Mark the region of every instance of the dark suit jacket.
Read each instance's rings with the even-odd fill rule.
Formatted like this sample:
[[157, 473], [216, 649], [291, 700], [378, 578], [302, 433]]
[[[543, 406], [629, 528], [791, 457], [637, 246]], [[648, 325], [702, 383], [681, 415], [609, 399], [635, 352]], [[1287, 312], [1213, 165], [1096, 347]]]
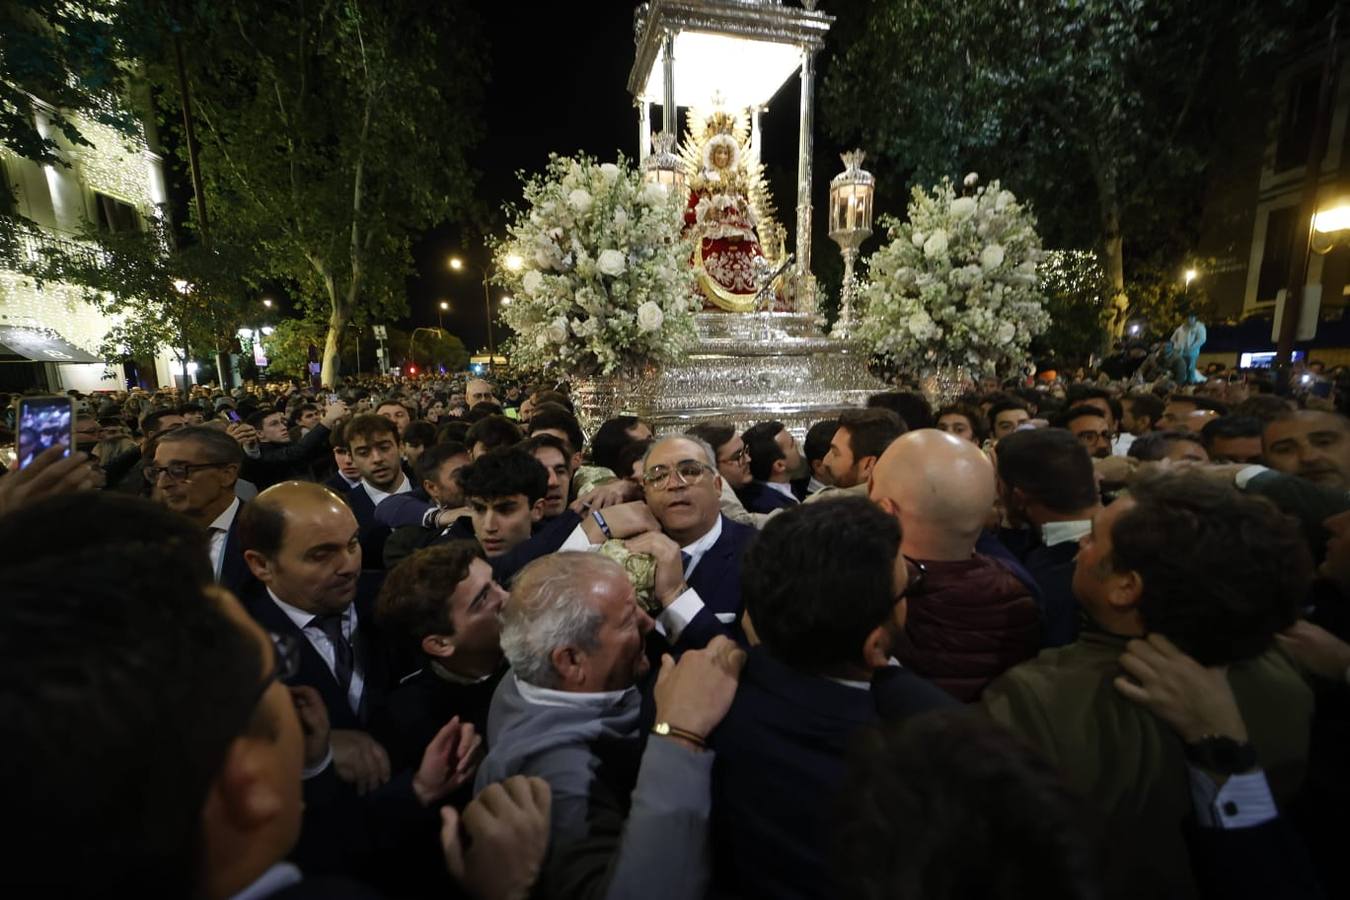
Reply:
[[244, 559], [238, 532], [240, 519], [245, 504], [241, 503], [228, 531], [222, 559], [219, 583], [237, 596], [241, 596], [250, 585], [257, 582]]
[[776, 509], [798, 505], [793, 500], [785, 496], [780, 492], [759, 481], [752, 481], [736, 491], [738, 497], [747, 511], [755, 513], [769, 513]]
[[392, 531], [389, 527], [378, 522], [375, 517], [375, 505], [364, 487], [364, 483], [359, 483], [343, 494], [357, 520], [359, 529], [359, 538], [363, 553], [363, 568], [369, 570], [379, 570], [384, 568], [384, 545]]
[[251, 616], [267, 631], [294, 636], [299, 642], [301, 657], [299, 673], [287, 683], [314, 687], [324, 700], [332, 728], [365, 730], [372, 716], [378, 715], [394, 676], [391, 672], [394, 663], [375, 622], [374, 605], [379, 579], [363, 576], [357, 594], [357, 625], [364, 656], [362, 707], [355, 713], [331, 670], [300, 629], [271, 599], [264, 584], [256, 581], [245, 589], [240, 599]]
[[832, 807], [844, 775], [846, 749], [858, 731], [881, 721], [883, 709], [889, 719], [956, 705], [950, 696], [904, 669], [886, 672], [868, 691], [797, 671], [774, 659], [763, 645], [751, 648], [731, 710], [710, 737], [714, 749], [712, 843], [714, 850], [714, 883], [732, 897], [814, 898], [835, 896], [830, 886], [828, 855], [832, 840]]
[[300, 442], [285, 444], [263, 443], [259, 445], [260, 456], [256, 459], [246, 456], [241, 471], [241, 477], [256, 484], [260, 491], [277, 483], [290, 479], [313, 480], [313, 464], [322, 460], [328, 455], [330, 448], [328, 427], [317, 424]]
[[[722, 534], [710, 549], [704, 554], [688, 581], [688, 586], [696, 591], [704, 604], [704, 608], [686, 627], [678, 643], [683, 648], [700, 649], [720, 633], [744, 643], [744, 638], [739, 622], [743, 608], [740, 586], [741, 559], [746, 549], [757, 534], [754, 528], [733, 521], [722, 516]], [[731, 623], [723, 623], [715, 616], [719, 613], [733, 616]]]

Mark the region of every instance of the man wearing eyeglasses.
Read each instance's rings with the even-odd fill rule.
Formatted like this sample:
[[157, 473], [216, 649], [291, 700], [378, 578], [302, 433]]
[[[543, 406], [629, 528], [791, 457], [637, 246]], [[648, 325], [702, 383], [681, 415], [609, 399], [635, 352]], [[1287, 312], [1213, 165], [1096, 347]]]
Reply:
[[[622, 533], [609, 521], [618, 515], [609, 509], [592, 511], [563, 546], [563, 550], [598, 548], [608, 538], [625, 538], [628, 551], [652, 555], [656, 562], [654, 597], [662, 608], [655, 620], [672, 645], [700, 648], [720, 634], [743, 639], [739, 623], [742, 607], [740, 592], [740, 559], [756, 530], [728, 519], [720, 511], [722, 480], [717, 472], [715, 451], [707, 444], [692, 435], [662, 438], [650, 447], [642, 465], [645, 502], [660, 529], [629, 531], [626, 517]], [[627, 513], [628, 504], [614, 508]]]
[[1072, 408], [1058, 418], [1055, 424], [1070, 431], [1095, 459], [1104, 459], [1112, 456], [1112, 442], [1115, 436], [1108, 419], [1094, 406], [1080, 405]]
[[159, 438], [152, 463], [143, 470], [152, 491], [152, 499], [171, 510], [183, 514], [207, 530], [210, 542], [210, 557], [215, 580], [237, 594], [254, 579], [243, 556], [238, 533], [238, 513], [242, 504], [234, 492], [243, 455], [237, 443], [223, 431], [203, 426], [190, 426], [165, 433]]

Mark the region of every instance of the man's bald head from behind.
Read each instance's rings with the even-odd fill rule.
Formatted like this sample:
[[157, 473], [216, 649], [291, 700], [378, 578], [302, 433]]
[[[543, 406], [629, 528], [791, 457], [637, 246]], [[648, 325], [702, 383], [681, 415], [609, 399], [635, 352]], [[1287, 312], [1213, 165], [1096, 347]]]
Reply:
[[869, 498], [901, 521], [904, 554], [919, 560], [957, 560], [969, 558], [996, 497], [994, 468], [983, 452], [972, 443], [937, 430], [925, 429], [904, 434], [889, 446], [872, 471]]

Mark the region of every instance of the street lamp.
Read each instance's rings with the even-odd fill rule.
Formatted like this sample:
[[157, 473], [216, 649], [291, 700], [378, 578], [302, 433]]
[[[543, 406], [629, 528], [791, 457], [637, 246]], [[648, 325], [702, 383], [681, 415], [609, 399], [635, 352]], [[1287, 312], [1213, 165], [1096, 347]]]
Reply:
[[1196, 269], [1192, 268], [1187, 268], [1184, 273], [1184, 278], [1185, 284], [1188, 289], [1193, 281], [1198, 277], [1198, 273]]
[[[468, 265], [463, 259], [457, 256], [452, 256], [449, 261], [450, 268], [456, 272], [471, 269], [481, 275], [484, 294], [485, 314], [487, 321], [489, 352], [490, 358], [495, 358], [495, 342], [490, 301], [490, 274], [489, 270]], [[518, 271], [523, 268], [524, 262], [523, 258], [516, 254], [508, 254], [503, 261], [507, 270]]]
[[860, 167], [865, 155], [860, 149], [840, 155], [846, 170], [832, 179], [830, 187], [829, 235], [840, 247], [845, 269], [840, 294], [840, 313], [832, 332], [835, 337], [848, 338], [854, 325], [852, 304], [856, 291], [853, 268], [860, 246], [873, 234], [871, 230], [875, 184], [874, 176]]
[[448, 302], [444, 301], [440, 301], [438, 307], [438, 331], [443, 331], [442, 322], [442, 317], [443, 313], [449, 310], [450, 306]]
[[681, 157], [673, 151], [675, 135], [662, 131], [653, 137], [653, 152], [640, 162], [643, 180], [648, 183], [662, 185], [669, 195], [678, 196], [682, 195], [685, 182], [684, 166]]
[[270, 297], [265, 297], [261, 300], [263, 304], [266, 308], [271, 309], [273, 305], [273, 301]]
[[1314, 216], [1312, 222], [1312, 232], [1310, 240], [1310, 250], [1324, 256], [1337, 246], [1350, 240], [1350, 199], [1335, 206], [1318, 211]]

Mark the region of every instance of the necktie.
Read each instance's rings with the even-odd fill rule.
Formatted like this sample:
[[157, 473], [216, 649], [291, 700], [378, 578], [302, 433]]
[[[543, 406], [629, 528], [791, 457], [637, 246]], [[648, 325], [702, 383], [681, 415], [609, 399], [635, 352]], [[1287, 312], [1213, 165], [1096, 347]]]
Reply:
[[343, 632], [344, 613], [313, 617], [310, 624], [318, 627], [328, 638], [334, 650], [334, 675], [344, 694], [349, 692], [353, 667], [353, 649]]
[[692, 560], [692, 556], [688, 553], [681, 550], [680, 557], [681, 555], [682, 571], [686, 578], [687, 577]]

